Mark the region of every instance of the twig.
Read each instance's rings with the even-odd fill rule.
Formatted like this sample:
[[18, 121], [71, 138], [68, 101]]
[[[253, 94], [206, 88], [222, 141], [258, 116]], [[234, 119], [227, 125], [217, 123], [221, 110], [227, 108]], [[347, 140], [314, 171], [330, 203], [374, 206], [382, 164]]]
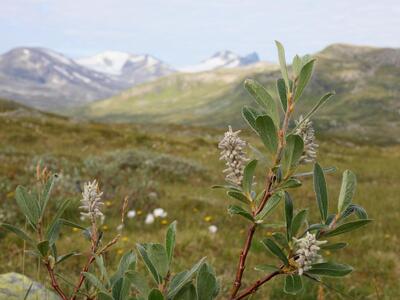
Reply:
[[[77, 283], [74, 289], [73, 295], [72, 296], [70, 300], [76, 300], [76, 298], [77, 294], [83, 283], [85, 279], [84, 273], [88, 271], [91, 264], [94, 262], [95, 258], [95, 254], [91, 254], [87, 262], [81, 272]], [[119, 240], [120, 235], [117, 235], [115, 238], [102, 248], [99, 250], [98, 255], [100, 255], [107, 251], [107, 250]]]
[[235, 300], [239, 300], [244, 298], [256, 292], [260, 286], [272, 279], [274, 277], [282, 273], [281, 272], [280, 270], [274, 272], [259, 280], [258, 280], [254, 283], [248, 288], [240, 294], [232, 299]]
[[249, 229], [247, 235], [246, 241], [244, 246], [241, 252], [238, 266], [234, 283], [231, 294], [231, 300], [235, 296], [240, 288], [241, 284], [241, 280], [245, 269], [245, 264], [248, 253], [249, 252], [253, 236], [255, 232], [256, 228], [256, 224], [252, 224]]
[[45, 265], [47, 269], [51, 280], [51, 284], [53, 288], [63, 300], [68, 300], [68, 298], [64, 293], [60, 287], [54, 274], [54, 272], [49, 262], [46, 262]]

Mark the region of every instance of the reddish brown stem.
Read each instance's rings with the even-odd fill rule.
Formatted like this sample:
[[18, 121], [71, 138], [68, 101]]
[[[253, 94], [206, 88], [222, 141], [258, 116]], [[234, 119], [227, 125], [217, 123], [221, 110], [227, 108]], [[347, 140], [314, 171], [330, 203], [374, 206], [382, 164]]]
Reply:
[[86, 264], [82, 270], [77, 284], [74, 289], [73, 295], [71, 296], [70, 300], [76, 300], [77, 294], [83, 283], [85, 279], [84, 273], [88, 271], [90, 266], [93, 262], [95, 259], [96, 258], [92, 255], [90, 255], [88, 260]]
[[64, 293], [60, 287], [58, 283], [53, 270], [51, 267], [50, 263], [45, 263], [45, 265], [46, 267], [51, 280], [51, 285], [53, 288], [61, 298], [61, 299], [66, 300], [68, 300], [68, 298]]
[[232, 299], [233, 300], [239, 300], [245, 298], [250, 295], [256, 292], [260, 286], [272, 279], [274, 277], [282, 273], [280, 272], [282, 271], [276, 271], [274, 272], [259, 280], [258, 280], [240, 294]]
[[240, 288], [241, 284], [241, 280], [245, 269], [245, 263], [251, 244], [254, 233], [256, 228], [256, 224], [252, 224], [249, 229], [247, 235], [246, 241], [244, 246], [241, 252], [239, 262], [235, 279], [231, 294], [231, 300], [235, 296]]

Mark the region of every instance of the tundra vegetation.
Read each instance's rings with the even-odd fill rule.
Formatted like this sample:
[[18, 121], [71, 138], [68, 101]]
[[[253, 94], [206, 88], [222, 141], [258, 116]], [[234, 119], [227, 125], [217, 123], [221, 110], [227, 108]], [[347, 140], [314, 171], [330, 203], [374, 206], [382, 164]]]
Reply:
[[[352, 246], [348, 234], [371, 222], [363, 206], [353, 200], [357, 183], [355, 174], [348, 169], [343, 172], [338, 193], [333, 198], [327, 187], [328, 174], [336, 172], [336, 168], [327, 163], [335, 162], [337, 142], [320, 146], [316, 139], [312, 121], [313, 116], [335, 95], [332, 91], [325, 94], [306, 115], [293, 119], [297, 106], [301, 104], [301, 96], [311, 77], [315, 61], [311, 56], [295, 56], [291, 68], [287, 68], [283, 46], [277, 41], [278, 53], [282, 76], [276, 83], [278, 99], [274, 99], [268, 91], [255, 80], [247, 79], [243, 85], [254, 98], [256, 105], [243, 107], [242, 115], [252, 131], [244, 134], [229, 127], [219, 143], [220, 157], [225, 163], [226, 184], [213, 186], [217, 189], [223, 189], [234, 204], [228, 205], [228, 212], [233, 218], [226, 222], [216, 220], [215, 213], [207, 210], [218, 191], [204, 191], [200, 183], [209, 181], [207, 167], [198, 164], [188, 158], [178, 160], [171, 155], [126, 149], [119, 151], [113, 150], [102, 156], [88, 155], [80, 168], [75, 161], [78, 157], [72, 155], [64, 161], [51, 157], [36, 159], [28, 164], [35, 167], [35, 179], [26, 187], [19, 185], [9, 198], [14, 198], [22, 216], [3, 217], [9, 222], [2, 223], [0, 227], [22, 239], [17, 251], [21, 250], [23, 259], [36, 266], [37, 277], [42, 280], [48, 279], [49, 284], [62, 299], [121, 299], [177, 299], [244, 299], [261, 294], [271, 285], [271, 297], [287, 294], [306, 298], [316, 293], [323, 299], [325, 294], [334, 298], [348, 295], [345, 282], [332, 281], [331, 277], [343, 277], [352, 272], [353, 267], [334, 258], [333, 253]], [[205, 159], [215, 144], [198, 129], [197, 136], [188, 143], [176, 142], [175, 148], [158, 137], [151, 140], [146, 136], [136, 136], [136, 143], [156, 148], [165, 148], [172, 152], [191, 151], [195, 157]], [[180, 182], [180, 211], [174, 212], [173, 206], [160, 209], [158, 199], [166, 192], [172, 198], [178, 193], [167, 188], [174, 181]], [[164, 241], [160, 243], [148, 242], [149, 237], [162, 237], [158, 234], [149, 235], [146, 229], [131, 222], [140, 220], [158, 227], [167, 226]], [[191, 210], [187, 218], [191, 228], [180, 247], [177, 232], [183, 210]], [[103, 129], [94, 128], [95, 135], [85, 137], [88, 144], [99, 135], [104, 143], [112, 137]], [[222, 281], [217, 273], [220, 269], [235, 270], [230, 286], [227, 272]], [[115, 146], [125, 144], [127, 130], [120, 124], [120, 140], [114, 140]], [[327, 149], [333, 157], [324, 160], [324, 167], [317, 162]], [[200, 213], [208, 231], [201, 230], [199, 223], [193, 220]], [[313, 186], [313, 202], [309, 190], [302, 191], [304, 182]], [[74, 240], [81, 248], [71, 252], [66, 251]], [[153, 179], [155, 175], [161, 177], [165, 191]], [[76, 126], [75, 139], [84, 134]], [[75, 178], [90, 178], [83, 184]], [[74, 189], [81, 192], [81, 197], [74, 196]], [[352, 296], [366, 296], [361, 290]], [[107, 223], [109, 217], [112, 221], [113, 231]], [[13, 185], [9, 182], [4, 182], [5, 189]], [[14, 149], [8, 148], [3, 152], [14, 153]], [[68, 197], [62, 197], [63, 191], [69, 191]], [[185, 134], [180, 131], [173, 139]], [[115, 256], [119, 256], [119, 262], [115, 265]], [[129, 183], [126, 187], [121, 186], [121, 182]], [[220, 230], [228, 236], [219, 236]], [[58, 168], [61, 173], [50, 172]], [[188, 257], [193, 265], [188, 267]], [[94, 149], [82, 149], [87, 153]], [[363, 261], [355, 259], [357, 265]], [[231, 249], [239, 245], [241, 249]], [[212, 265], [218, 265], [215, 271]]]

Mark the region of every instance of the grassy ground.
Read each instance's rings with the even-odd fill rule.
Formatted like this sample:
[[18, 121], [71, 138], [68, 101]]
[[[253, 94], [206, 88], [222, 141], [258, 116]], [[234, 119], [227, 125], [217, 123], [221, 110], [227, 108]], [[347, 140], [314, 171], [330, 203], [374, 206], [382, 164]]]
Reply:
[[[158, 221], [152, 225], [144, 225], [144, 214], [156, 207], [163, 207], [168, 213], [167, 221], [178, 220], [177, 258], [174, 263], [175, 272], [187, 267], [205, 255], [216, 270], [222, 285], [221, 300], [230, 288], [246, 226], [244, 221], [228, 216], [225, 208], [231, 203], [222, 192], [212, 190], [209, 186], [223, 182], [223, 163], [218, 161], [218, 152], [216, 144], [223, 131], [179, 126], [133, 125], [110, 125], [73, 122], [51, 116], [34, 116], [3, 114], [0, 118], [0, 205], [3, 221], [24, 223], [15, 213], [14, 191], [17, 184], [29, 185], [33, 182], [34, 168], [37, 161], [41, 160], [62, 175], [53, 198], [53, 208], [63, 198], [68, 197], [75, 200], [76, 205], [67, 211], [65, 215], [79, 222], [77, 208], [80, 195], [77, 187], [90, 178], [97, 177], [105, 191], [107, 217], [103, 226], [107, 240], [115, 236], [119, 218], [120, 203], [126, 194], [130, 197], [130, 208], [143, 211], [141, 215], [129, 220], [119, 243], [109, 254], [107, 262], [114, 265], [124, 251], [134, 248], [135, 242], [160, 241], [163, 237], [166, 226]], [[305, 291], [295, 299], [316, 299], [318, 293], [328, 299], [398, 299], [400, 295], [397, 285], [400, 272], [400, 266], [397, 256], [400, 250], [398, 233], [400, 212], [398, 176], [400, 167], [400, 146], [367, 146], [334, 137], [319, 136], [320, 143], [319, 158], [323, 166], [335, 165], [339, 171], [328, 177], [330, 199], [336, 199], [339, 191], [341, 172], [346, 168], [352, 169], [358, 176], [359, 182], [355, 202], [364, 206], [375, 221], [368, 227], [351, 234], [349, 247], [336, 253], [324, 252], [324, 256], [356, 267], [348, 279], [329, 281], [340, 292], [307, 284]], [[0, 232], [0, 272], [18, 271], [45, 282], [48, 278], [37, 270], [36, 261], [23, 253], [21, 243], [11, 235]], [[261, 274], [251, 270], [252, 266], [261, 263], [273, 263], [274, 259], [257, 242], [251, 250], [245, 283], [255, 280]], [[317, 210], [309, 178], [294, 195], [296, 209], [311, 205], [311, 216], [317, 216]], [[65, 228], [59, 247], [60, 252], [81, 249], [88, 246], [79, 232]], [[294, 299], [281, 293], [282, 279], [275, 279], [270, 286], [264, 286], [253, 299]], [[74, 278], [84, 258], [78, 256], [67, 262], [62, 271], [67, 278]], [[256, 233], [256, 241], [271, 234], [266, 228]], [[210, 224], [217, 224], [219, 231], [213, 235], [207, 231]], [[282, 206], [272, 217], [272, 221], [283, 215]], [[160, 162], [161, 167], [153, 166]]]

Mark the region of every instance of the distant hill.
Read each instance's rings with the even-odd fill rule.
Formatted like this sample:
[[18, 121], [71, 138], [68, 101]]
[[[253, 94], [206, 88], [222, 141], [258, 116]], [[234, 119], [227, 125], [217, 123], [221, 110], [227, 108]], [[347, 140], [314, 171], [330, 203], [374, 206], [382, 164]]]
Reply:
[[[60, 111], [72, 106], [78, 106], [116, 95], [122, 91], [142, 83], [154, 80], [179, 71], [162, 61], [148, 54], [138, 55], [117, 51], [106, 51], [93, 56], [73, 60], [62, 54], [46, 48], [30, 47], [18, 47], [0, 55], [0, 97], [11, 99], [36, 108], [52, 111]], [[213, 57], [195, 66], [188, 68], [185, 72], [191, 72], [247, 66], [260, 60], [255, 52], [243, 57], [229, 51], [217, 52]]]
[[[383, 134], [398, 133], [400, 129], [400, 49], [363, 47], [341, 44], [334, 44], [315, 54], [317, 60], [316, 69], [310, 85], [301, 99], [305, 106], [302, 114], [313, 105], [319, 96], [328, 91], [335, 90], [337, 95], [321, 112], [316, 122], [317, 126], [345, 135], [349, 132], [361, 139], [378, 138]], [[276, 66], [258, 64], [240, 69], [230, 69], [192, 74], [174, 74], [161, 79], [132, 88], [115, 97], [92, 103], [74, 112], [82, 116], [104, 121], [123, 122], [147, 122], [158, 123], [162, 122], [208, 126], [225, 126], [232, 124], [239, 127], [243, 125], [240, 114], [241, 105], [253, 103], [251, 98], [242, 86], [243, 80], [248, 77], [256, 79], [275, 92], [275, 81], [281, 75]]]
[[113, 77], [127, 86], [131, 86], [157, 78], [173, 73], [175, 70], [167, 64], [156, 58], [147, 54], [143, 55], [138, 55], [117, 51], [106, 51], [93, 56], [77, 59], [76, 62], [81, 65], [88, 68], [108, 75]]
[[119, 82], [101, 73], [90, 70], [79, 65], [72, 60], [56, 52], [42, 48], [28, 48], [16, 48], [0, 56], [0, 96], [6, 98], [15, 100], [27, 105], [43, 109], [51, 109], [76, 105], [81, 105], [88, 102], [113, 95], [119, 91], [126, 87]]

